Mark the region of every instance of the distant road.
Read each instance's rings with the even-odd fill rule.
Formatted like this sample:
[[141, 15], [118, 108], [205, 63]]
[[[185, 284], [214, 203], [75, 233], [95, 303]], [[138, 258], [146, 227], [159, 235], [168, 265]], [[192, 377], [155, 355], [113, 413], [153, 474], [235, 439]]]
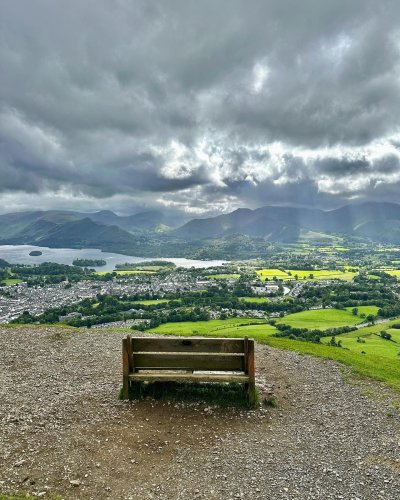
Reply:
[[394, 318], [390, 318], [380, 319], [373, 322], [375, 323], [367, 322], [363, 323], [355, 325], [354, 325], [357, 329], [369, 326], [374, 326], [372, 325], [375, 324], [379, 324], [389, 322], [399, 318], [396, 317], [392, 317]]

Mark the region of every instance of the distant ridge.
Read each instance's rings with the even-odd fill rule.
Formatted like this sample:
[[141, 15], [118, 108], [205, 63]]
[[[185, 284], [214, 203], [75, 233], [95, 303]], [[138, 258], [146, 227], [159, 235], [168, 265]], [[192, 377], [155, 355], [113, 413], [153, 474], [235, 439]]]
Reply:
[[15, 213], [0, 215], [0, 245], [11, 244], [27, 244], [60, 248], [95, 248], [130, 255], [158, 257], [171, 256], [188, 256], [198, 258], [231, 258], [262, 254], [266, 243], [290, 243], [303, 242], [326, 244], [345, 236], [359, 237], [381, 243], [400, 244], [400, 205], [392, 203], [368, 203], [347, 205], [334, 210], [324, 211], [319, 209], [267, 206], [253, 210], [242, 207], [228, 214], [201, 219], [194, 219], [175, 229], [166, 228], [162, 221], [166, 219], [157, 212], [143, 212], [129, 216], [121, 217], [110, 211], [102, 211], [91, 214], [69, 211], [40, 211]]
[[347, 205], [337, 209], [327, 211], [305, 208], [266, 206], [255, 210], [245, 209], [239, 209], [227, 214], [209, 218], [192, 220], [175, 230], [173, 234], [191, 241], [206, 238], [216, 238], [239, 234], [264, 238], [269, 241], [297, 241], [299, 235], [302, 230], [326, 233], [336, 233], [367, 237], [381, 242], [400, 242], [400, 205], [392, 203], [381, 203], [367, 202], [361, 204]]

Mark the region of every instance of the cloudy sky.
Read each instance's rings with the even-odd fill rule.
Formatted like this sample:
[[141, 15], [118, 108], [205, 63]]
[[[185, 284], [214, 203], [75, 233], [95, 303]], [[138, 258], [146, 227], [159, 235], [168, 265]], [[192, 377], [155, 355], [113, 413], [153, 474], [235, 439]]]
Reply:
[[396, 0], [141, 0], [0, 0], [0, 212], [37, 208], [111, 209], [123, 214], [153, 208], [184, 211], [191, 216], [224, 212], [240, 207], [253, 208], [269, 204], [292, 204], [330, 208], [349, 201], [370, 200], [400, 201], [400, 2]]

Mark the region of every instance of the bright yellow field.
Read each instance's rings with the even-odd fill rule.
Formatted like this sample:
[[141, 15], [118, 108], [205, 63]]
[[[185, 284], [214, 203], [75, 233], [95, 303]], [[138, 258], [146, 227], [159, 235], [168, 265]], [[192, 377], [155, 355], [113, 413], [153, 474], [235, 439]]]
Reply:
[[396, 278], [400, 278], [400, 269], [383, 269], [385, 273], [392, 275], [390, 276], [395, 276]]
[[[347, 271], [344, 272], [336, 270], [297, 270], [293, 269], [282, 271], [275, 269], [263, 269], [256, 271], [262, 281], [266, 279], [270, 280], [274, 277], [284, 280], [294, 280], [297, 274], [298, 280], [321, 280], [338, 279], [346, 281], [352, 281], [356, 273]], [[309, 278], [311, 273], [314, 278]], [[291, 275], [288, 275], [290, 271]]]
[[263, 281], [267, 278], [271, 280], [274, 276], [275, 277], [279, 279], [288, 279], [290, 278], [287, 273], [278, 269], [262, 269], [256, 271], [257, 273]]

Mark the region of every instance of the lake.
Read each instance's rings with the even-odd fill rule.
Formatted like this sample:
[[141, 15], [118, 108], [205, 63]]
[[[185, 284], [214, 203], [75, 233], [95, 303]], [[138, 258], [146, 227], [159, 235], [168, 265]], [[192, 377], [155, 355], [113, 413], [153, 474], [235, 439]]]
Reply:
[[[227, 261], [219, 260], [213, 260], [207, 261], [182, 258], [162, 258], [158, 257], [150, 258], [129, 256], [115, 253], [103, 252], [99, 249], [81, 249], [55, 248], [41, 247], [29, 245], [0, 245], [0, 258], [12, 264], [39, 264], [45, 262], [51, 262], [72, 265], [73, 260], [78, 259], [103, 259], [108, 264], [100, 267], [93, 267], [97, 270], [106, 271], [111, 271], [115, 269], [116, 264], [144, 262], [154, 260], [162, 260], [172, 262], [179, 267], [190, 268], [190, 267], [201, 268], [220, 266]], [[41, 256], [30, 256], [29, 253], [35, 250], [42, 252]]]

